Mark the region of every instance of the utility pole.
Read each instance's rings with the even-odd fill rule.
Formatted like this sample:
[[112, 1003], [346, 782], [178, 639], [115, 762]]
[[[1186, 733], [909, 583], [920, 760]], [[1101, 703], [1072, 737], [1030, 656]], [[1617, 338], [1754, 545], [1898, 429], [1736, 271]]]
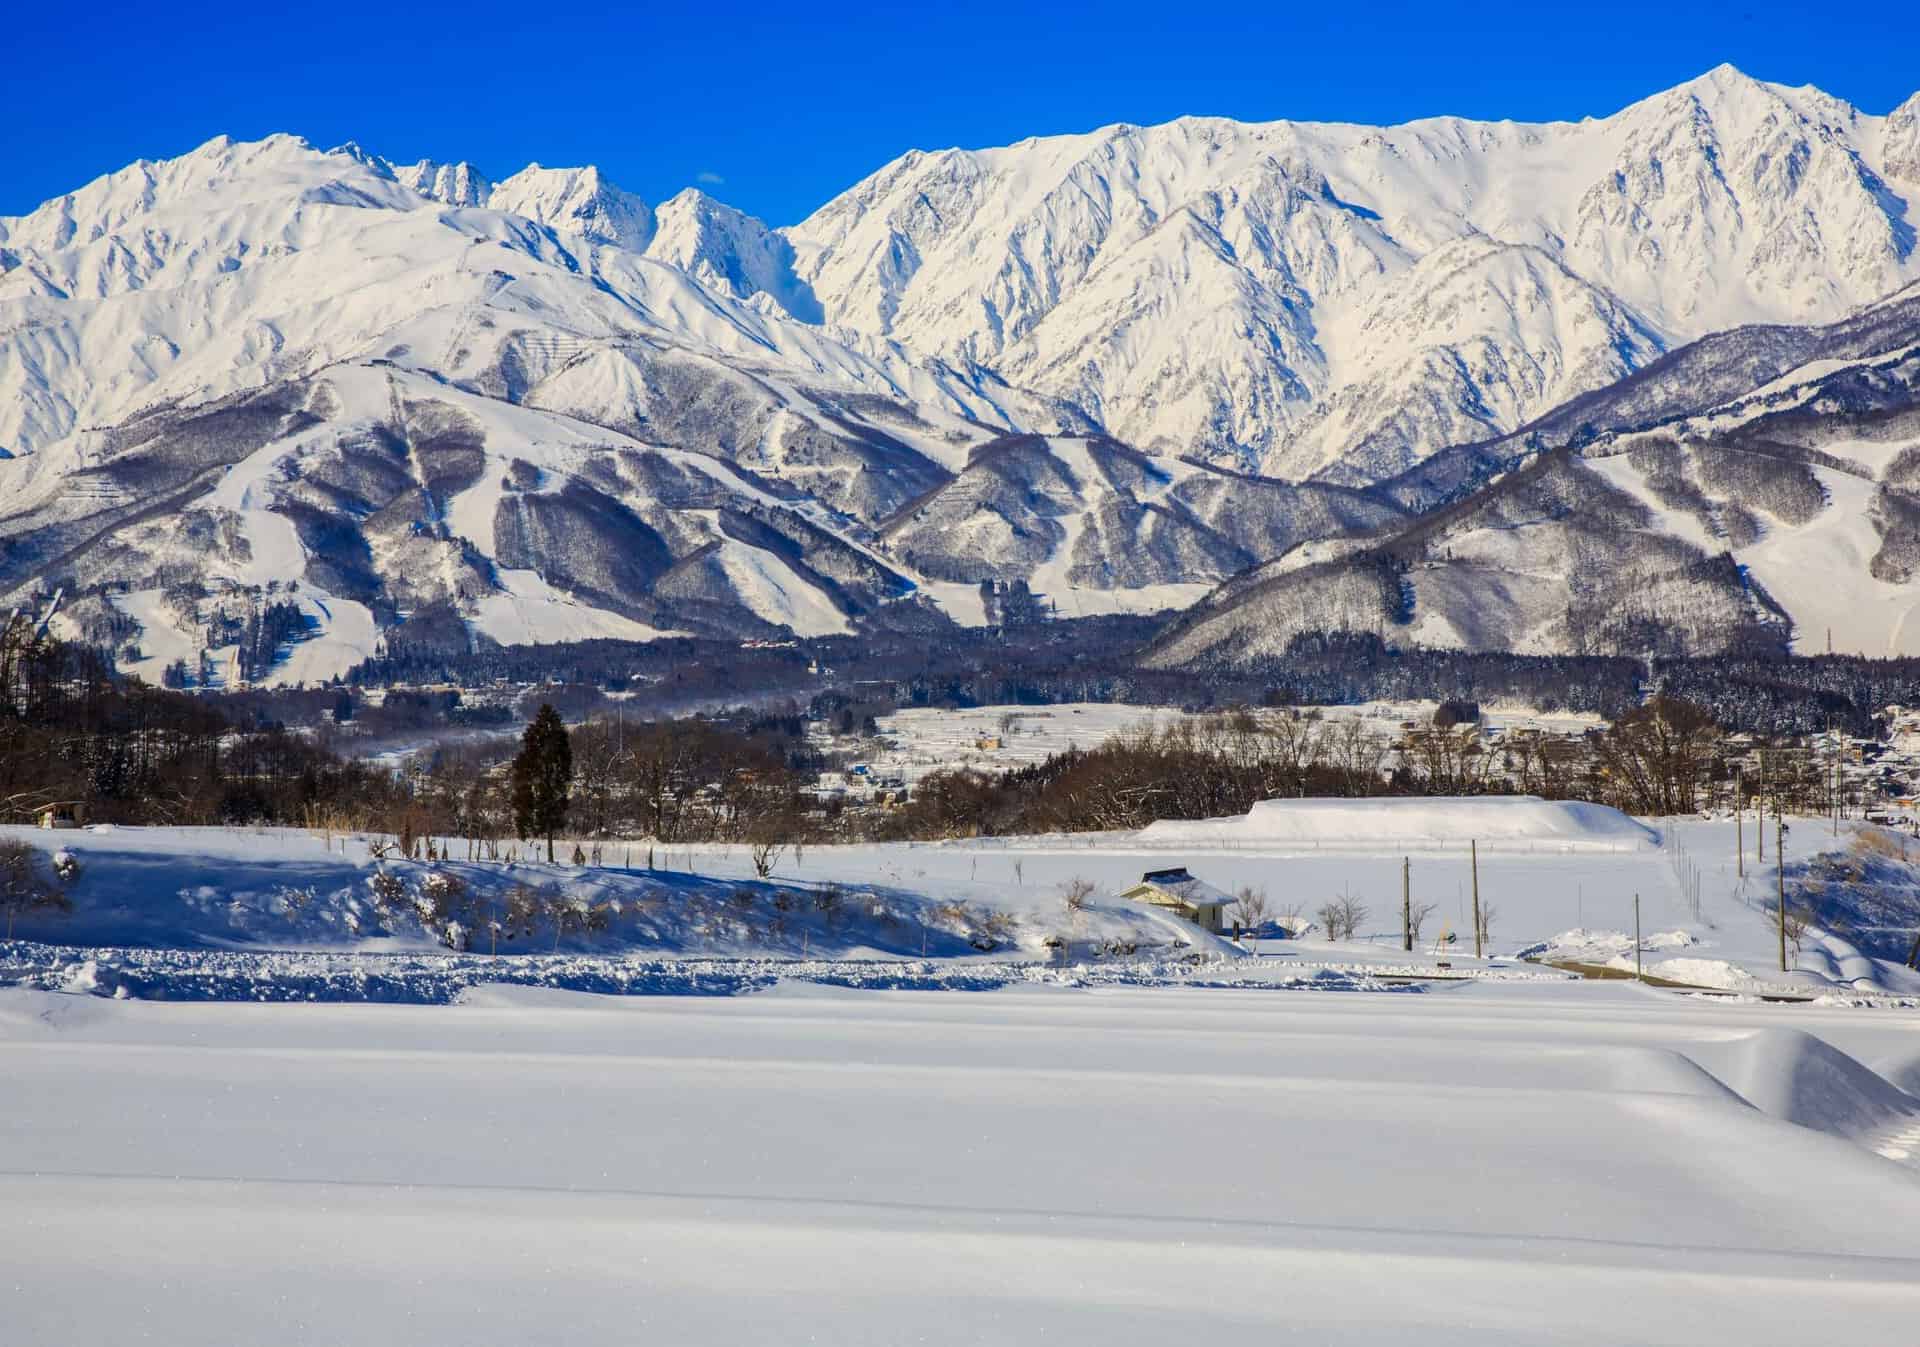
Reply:
[[1408, 952], [1413, 951], [1413, 937], [1411, 923], [1410, 883], [1410, 858], [1403, 856], [1403, 949]]
[[1829, 745], [1832, 756], [1830, 791], [1833, 819], [1833, 835], [1837, 837], [1841, 809], [1839, 793], [1841, 774], [1841, 758], [1839, 741], [1830, 717], [1829, 724]]
[[1744, 768], [1736, 763], [1735, 807], [1736, 817], [1736, 865], [1738, 877], [1744, 878]]
[[1477, 855], [1477, 839], [1470, 839], [1471, 853], [1473, 916], [1475, 935], [1476, 958], [1484, 958], [1483, 943], [1484, 925], [1482, 919], [1480, 896], [1478, 882]]
[[1640, 896], [1636, 893], [1634, 897], [1635, 929], [1635, 980], [1644, 980], [1641, 965], [1641, 952], [1642, 946], [1640, 904]]
[[1788, 972], [1787, 953], [1787, 921], [1784, 879], [1784, 864], [1783, 845], [1784, 823], [1776, 810], [1776, 857], [1778, 896], [1777, 920], [1779, 941], [1779, 955], [1781, 971]]

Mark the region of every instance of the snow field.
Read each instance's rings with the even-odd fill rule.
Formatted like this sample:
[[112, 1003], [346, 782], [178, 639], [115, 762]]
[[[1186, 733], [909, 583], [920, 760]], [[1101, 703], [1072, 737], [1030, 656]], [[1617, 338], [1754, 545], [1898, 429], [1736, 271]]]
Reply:
[[[1500, 799], [1268, 802], [1247, 820], [1155, 825], [1140, 832], [807, 847], [775, 857], [770, 884], [759, 883], [744, 845], [604, 843], [604, 868], [450, 861], [443, 868], [469, 886], [479, 907], [464, 919], [473, 949], [489, 949], [476, 924], [522, 885], [577, 913], [601, 913], [603, 929], [556, 931], [543, 917], [509, 952], [764, 958], [985, 958], [1075, 963], [1186, 952], [1238, 961], [1235, 978], [1292, 980], [1312, 969], [1389, 975], [1514, 971], [1514, 957], [1631, 968], [1637, 895], [1644, 972], [1676, 983], [1746, 992], [1920, 996], [1920, 976], [1838, 932], [1810, 930], [1782, 974], [1771, 914], [1777, 897], [1774, 870], [1749, 853], [1737, 874], [1732, 820], [1633, 820], [1601, 807]], [[122, 947], [408, 951], [435, 947], [434, 930], [375, 910], [366, 838], [326, 839], [292, 829], [122, 829], [60, 834], [0, 828], [44, 848], [69, 845], [82, 863], [71, 915], [25, 914], [16, 933], [25, 940]], [[1179, 865], [1229, 894], [1248, 886], [1267, 895], [1269, 920], [1307, 934], [1234, 948], [1161, 911], [1116, 897], [1148, 870]], [[1325, 902], [1350, 895], [1368, 909], [1353, 941], [1324, 941], [1316, 914]], [[1787, 838], [1790, 867], [1846, 845], [1817, 820], [1795, 820]], [[1471, 838], [1478, 836], [1480, 900], [1491, 913], [1487, 960], [1473, 959]], [[1431, 906], [1415, 951], [1401, 949], [1402, 862], [1416, 907]], [[1067, 910], [1064, 887], [1082, 877], [1095, 886], [1086, 911]], [[389, 866], [412, 892], [431, 867], [398, 861]]]
[[[64, 845], [79, 861], [78, 877], [62, 887], [73, 905], [71, 913], [22, 913], [14, 931], [23, 940], [159, 950], [217, 949], [414, 952], [457, 946], [485, 954], [720, 955], [764, 959], [973, 958], [1055, 961], [1048, 937], [1066, 939], [1068, 957], [1123, 951], [1127, 956], [1239, 958], [1229, 944], [1159, 909], [1103, 898], [1069, 922], [1056, 894], [997, 895], [988, 890], [926, 890], [794, 865], [795, 879], [759, 883], [744, 848], [719, 857], [701, 850], [614, 843], [603, 848], [604, 866], [543, 862], [375, 861], [368, 838], [265, 828], [99, 828], [59, 833], [0, 826], [0, 838], [18, 838], [45, 850]], [[540, 906], [530, 926], [492, 942], [486, 924], [516, 925], [508, 914], [518, 890], [532, 890]], [[444, 879], [464, 888], [466, 900], [452, 916], [430, 914], [429, 889]], [[383, 905], [373, 885], [382, 874], [395, 886]], [[543, 849], [521, 844], [521, 856], [538, 858]], [[447, 841], [449, 855], [464, 855], [464, 847]], [[568, 857], [574, 845], [566, 840], [555, 851]]]
[[[1035, 764], [1071, 748], [1093, 749], [1116, 735], [1151, 727], [1164, 728], [1192, 717], [1177, 708], [1104, 703], [1063, 703], [1040, 706], [1007, 705], [966, 708], [907, 707], [876, 720], [884, 746], [861, 745], [865, 760], [879, 775], [897, 775], [914, 782], [936, 769], [965, 767], [993, 774]], [[1329, 731], [1358, 720], [1371, 732], [1394, 738], [1405, 724], [1430, 725], [1438, 704], [1432, 701], [1378, 702], [1311, 708]], [[1543, 713], [1529, 706], [1482, 706], [1483, 726], [1502, 733], [1520, 730], [1576, 735], [1604, 724], [1598, 717], [1580, 713]], [[979, 740], [989, 736], [1001, 739], [998, 749], [980, 749]]]
[[1508, 846], [1555, 848], [1571, 851], [1639, 851], [1656, 845], [1657, 834], [1615, 810], [1581, 802], [1550, 802], [1535, 797], [1409, 798], [1368, 799], [1282, 799], [1257, 802], [1245, 817], [1200, 821], [1164, 820], [1140, 830], [1140, 840], [1153, 844], [1214, 844], [1281, 848], [1334, 846], [1365, 850], [1408, 848], [1424, 851], [1476, 843], [1489, 851]]
[[[1822, 1056], [1841, 1064], [1912, 1042], [1920, 1017], [1695, 1005], [1633, 986], [1486, 989], [1433, 996], [1304, 998], [1224, 991], [1019, 992], [980, 996], [787, 990], [719, 1001], [476, 989], [457, 1007], [175, 1005], [0, 992], [0, 1067], [12, 1085], [0, 1257], [33, 1273], [0, 1306], [8, 1341], [113, 1340], [397, 1344], [818, 1341], [1270, 1342], [1276, 1335], [1354, 1343], [1756, 1343], [1847, 1336], [1898, 1342], [1920, 1306], [1920, 1179], [1868, 1146], [1774, 1115], [1762, 1085]], [[1872, 1072], [1893, 1112], [1869, 1137], [1878, 1145], [1920, 1115]], [[1743, 1053], [1759, 1108], [1728, 1089]]]

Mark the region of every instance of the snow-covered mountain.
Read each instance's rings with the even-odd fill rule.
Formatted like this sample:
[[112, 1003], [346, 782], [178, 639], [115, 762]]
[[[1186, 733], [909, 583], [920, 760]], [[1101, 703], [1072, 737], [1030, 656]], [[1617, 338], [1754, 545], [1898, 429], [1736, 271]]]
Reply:
[[[1799, 324], [1746, 345], [1777, 356], [1819, 342], [1798, 336], [1920, 278], [1911, 203], [1920, 192], [1920, 94], [1884, 118], [1722, 69], [1602, 120], [1540, 126], [1438, 119], [1390, 129], [1198, 119], [901, 158], [789, 230], [771, 227], [692, 189], [654, 207], [587, 168], [530, 167], [497, 181], [468, 163], [397, 163], [354, 144], [323, 151], [294, 136], [210, 143], [174, 160], [134, 164], [0, 225], [0, 603], [64, 586], [77, 629], [117, 644], [144, 673], [224, 646], [234, 610], [288, 601], [311, 629], [275, 677], [328, 677], [385, 639], [543, 640], [562, 636], [843, 631], [879, 619], [983, 621], [982, 582], [1030, 587], [1063, 614], [1178, 607], [1236, 576], [1410, 527], [1541, 449], [1703, 410], [1743, 393], [1755, 360], [1713, 366], [1711, 390], [1672, 376], [1709, 347], [1662, 353], [1743, 322]], [[1495, 627], [1520, 645], [1579, 644], [1571, 634]], [[1433, 639], [1482, 644], [1464, 616]]]
[[1920, 97], [1883, 119], [1819, 92], [1766, 84], [1726, 67], [1602, 119], [1541, 125], [1438, 118], [1393, 128], [1189, 118], [1158, 127], [1116, 126], [991, 150], [906, 154], [790, 230], [805, 279], [833, 322], [897, 339], [912, 349], [982, 362], [1016, 383], [1072, 402], [1116, 436], [1146, 450], [1197, 453], [1289, 476], [1360, 482], [1391, 475], [1442, 445], [1500, 434], [1581, 392], [1609, 383], [1670, 346], [1746, 322], [1827, 322], [1920, 276], [1915, 234]]
[[1303, 545], [1236, 576], [1170, 626], [1146, 657], [1156, 667], [1240, 665], [1279, 657], [1298, 634], [1334, 630], [1374, 633], [1394, 644], [1539, 653], [1668, 655], [1752, 649], [1920, 656], [1920, 284], [1832, 326], [1737, 328], [1673, 352], [1627, 380], [1574, 401], [1507, 439], [1444, 452], [1378, 494], [1425, 505], [1411, 522]]
[[[207, 652], [225, 674], [232, 617], [278, 601], [295, 604], [312, 631], [277, 676], [320, 678], [342, 672], [406, 617], [452, 618], [475, 638], [520, 641], [680, 630], [752, 634], [842, 631], [876, 607], [912, 595], [916, 585], [861, 543], [873, 524], [949, 478], [970, 448], [1007, 431], [1015, 416], [1058, 427], [1061, 418], [987, 374], [914, 359], [887, 344], [839, 339], [757, 295], [745, 300], [700, 279], [699, 233], [584, 174], [531, 170], [494, 187], [465, 167], [398, 170], [353, 146], [326, 153], [290, 136], [252, 144], [216, 141], [177, 161], [136, 165], [0, 226], [0, 446], [0, 593], [66, 587], [70, 620], [134, 653], [127, 662], [147, 675]], [[672, 263], [590, 234], [681, 248]]]

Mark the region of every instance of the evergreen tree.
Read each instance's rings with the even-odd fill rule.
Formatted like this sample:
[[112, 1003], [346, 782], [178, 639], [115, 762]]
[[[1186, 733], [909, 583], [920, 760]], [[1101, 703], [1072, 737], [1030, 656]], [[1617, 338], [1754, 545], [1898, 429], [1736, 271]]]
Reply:
[[566, 821], [573, 770], [571, 743], [565, 726], [551, 704], [543, 704], [523, 735], [523, 745], [512, 766], [512, 794], [517, 832], [523, 840], [545, 836], [549, 864], [554, 861], [553, 838]]

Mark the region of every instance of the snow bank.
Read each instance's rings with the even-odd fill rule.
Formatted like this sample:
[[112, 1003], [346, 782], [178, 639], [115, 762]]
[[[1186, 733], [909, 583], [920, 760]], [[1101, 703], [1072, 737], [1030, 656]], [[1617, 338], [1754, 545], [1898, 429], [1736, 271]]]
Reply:
[[[517, 862], [375, 860], [365, 836], [327, 838], [291, 828], [122, 828], [88, 832], [49, 855], [48, 833], [6, 826], [0, 834], [32, 845], [42, 874], [69, 873], [59, 884], [69, 910], [20, 913], [15, 932], [22, 941], [159, 949], [256, 949], [413, 952], [438, 949], [519, 956], [535, 953], [715, 955], [780, 958], [1010, 958], [1052, 963], [1064, 958], [1243, 957], [1242, 951], [1198, 927], [1141, 904], [1105, 899], [1069, 915], [1057, 890], [1043, 885], [971, 886], [965, 897], [927, 891], [916, 875], [877, 882], [845, 882], [828, 871], [813, 882], [692, 873], [694, 851], [659, 856], [660, 868], [633, 867], [623, 844], [607, 866]], [[0, 984], [8, 980], [4, 942], [0, 942]]]
[[1768, 1028], [1729, 1043], [1706, 1045], [1691, 1050], [1691, 1055], [1752, 1105], [1772, 1117], [1840, 1136], [1855, 1137], [1904, 1119], [1920, 1118], [1920, 1102], [1861, 1062], [1823, 1040], [1797, 1029]]
[[[1750, 992], [1760, 987], [1760, 981], [1751, 972], [1727, 960], [1704, 958], [1676, 958], [1653, 962], [1642, 957], [1641, 970], [1646, 976], [1691, 986]], [[1630, 954], [1615, 956], [1607, 961], [1609, 966], [1630, 972], [1636, 967]]]
[[1151, 824], [1140, 833], [1143, 840], [1179, 845], [1260, 846], [1405, 850], [1464, 849], [1474, 839], [1484, 849], [1540, 849], [1617, 852], [1649, 850], [1659, 842], [1656, 833], [1615, 809], [1582, 802], [1546, 801], [1535, 796], [1509, 797], [1423, 797], [1372, 799], [1280, 799], [1257, 802], [1244, 817], [1192, 821], [1168, 820]]
[[650, 954], [637, 947], [605, 953], [528, 953], [493, 955], [465, 952], [232, 949], [224, 950], [59, 945], [0, 940], [0, 990], [19, 988], [81, 997], [189, 1002], [335, 1002], [538, 1007], [546, 999], [583, 993], [608, 996], [728, 997], [786, 990], [995, 991], [1017, 988], [1103, 988], [1178, 987], [1252, 990], [1359, 991], [1418, 995], [1421, 987], [1389, 983], [1368, 967], [1261, 967], [1253, 960], [1144, 944], [1132, 955], [1058, 963], [1021, 957], [959, 958], [740, 956]]

